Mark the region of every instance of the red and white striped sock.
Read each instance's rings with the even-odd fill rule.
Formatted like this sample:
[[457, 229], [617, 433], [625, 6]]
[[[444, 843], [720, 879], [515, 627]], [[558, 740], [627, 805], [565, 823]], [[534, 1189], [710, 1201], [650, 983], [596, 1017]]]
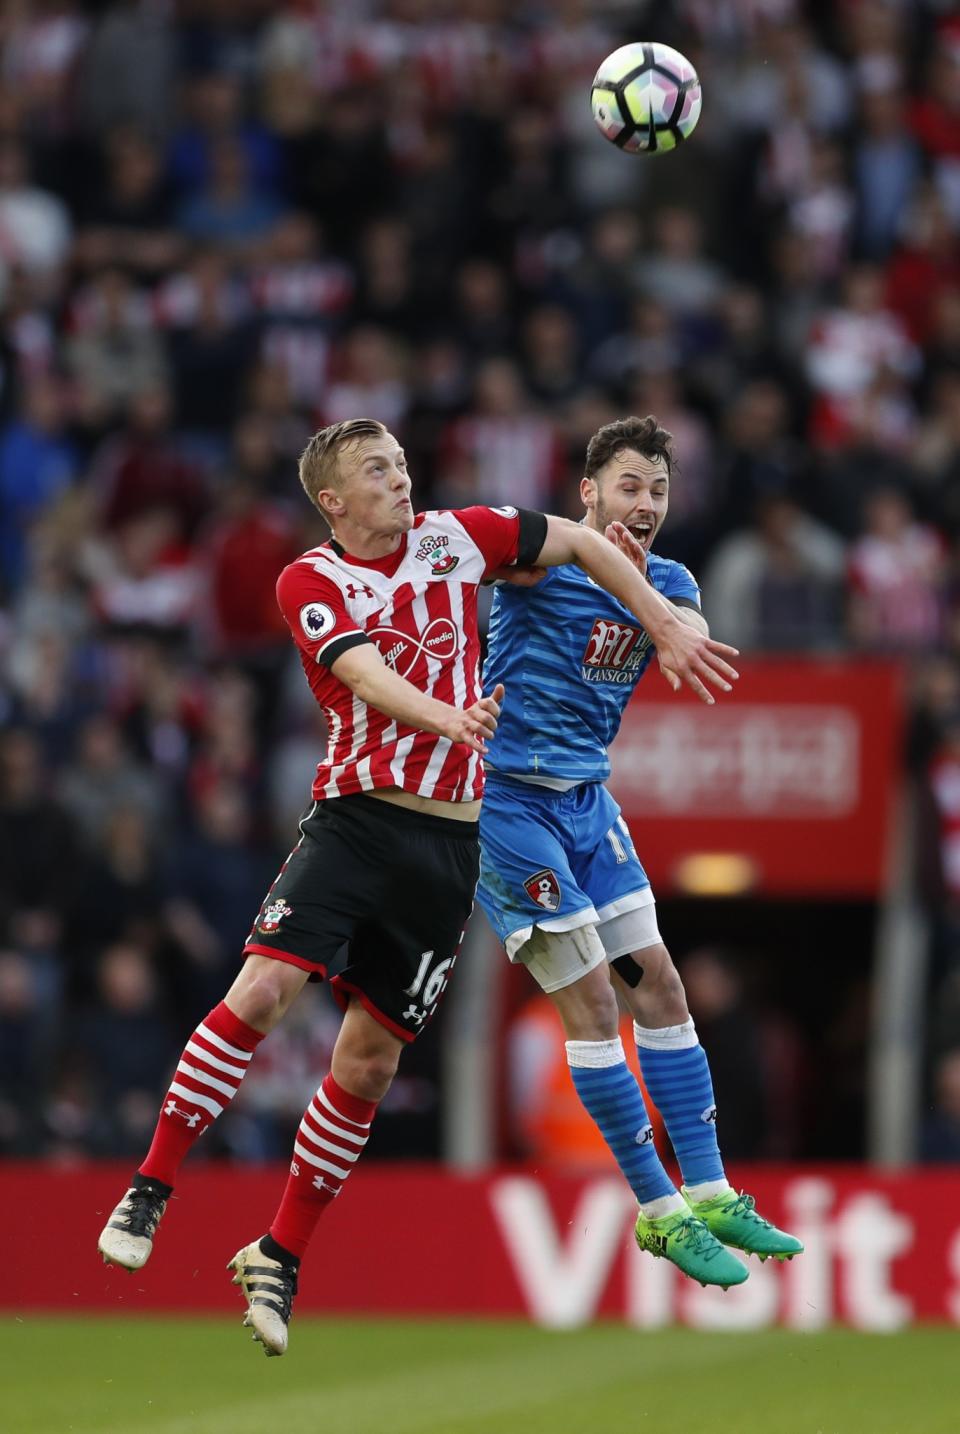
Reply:
[[304, 1113], [295, 1139], [293, 1160], [284, 1194], [269, 1232], [278, 1245], [298, 1258], [303, 1256], [321, 1214], [339, 1192], [366, 1145], [377, 1103], [361, 1099], [343, 1090], [329, 1073]]
[[246, 1024], [221, 1002], [201, 1023], [186, 1045], [163, 1104], [151, 1146], [138, 1172], [173, 1187], [181, 1163], [196, 1141], [233, 1099], [263, 1034]]

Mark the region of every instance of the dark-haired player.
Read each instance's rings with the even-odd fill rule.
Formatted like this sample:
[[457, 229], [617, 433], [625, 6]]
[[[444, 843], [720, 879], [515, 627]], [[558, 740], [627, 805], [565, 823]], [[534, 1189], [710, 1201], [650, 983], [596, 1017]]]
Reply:
[[[653, 894], [618, 806], [604, 785], [610, 769], [606, 750], [617, 734], [624, 709], [655, 652], [674, 688], [679, 679], [646, 623], [576, 565], [560, 565], [540, 574], [516, 575], [498, 589], [491, 617], [485, 682], [505, 685], [509, 699], [488, 750], [488, 778], [480, 824], [482, 857], [479, 899], [512, 960], [524, 963], [553, 1002], [564, 1026], [571, 1079], [638, 1199], [637, 1241], [643, 1249], [670, 1259], [689, 1276], [726, 1287], [746, 1280], [748, 1271], [723, 1245], [783, 1259], [803, 1250], [801, 1243], [757, 1215], [752, 1198], [730, 1189], [717, 1143], [717, 1112], [708, 1064], [690, 1016], [681, 982], [658, 931]], [[702, 637], [708, 636], [696, 583], [686, 567], [651, 553], [652, 544], [667, 514], [672, 461], [670, 435], [649, 417], [620, 420], [603, 426], [590, 440], [581, 488], [585, 530], [607, 537], [630, 557], [659, 603]], [[683, 1175], [682, 1194], [675, 1189], [659, 1158], [639, 1085], [627, 1066], [619, 1031], [618, 993], [631, 1013], [644, 1082], [665, 1123]]]
[[248, 940], [240, 973], [223, 1000], [190, 1036], [163, 1103], [151, 1148], [99, 1238], [104, 1259], [134, 1270], [145, 1264], [184, 1155], [233, 1098], [261, 1039], [276, 1025], [308, 979], [321, 978], [344, 945], [348, 962], [331, 980], [344, 1015], [329, 1072], [303, 1115], [281, 1204], [267, 1234], [238, 1251], [230, 1264], [249, 1304], [246, 1319], [268, 1354], [283, 1354], [300, 1261], [320, 1215], [342, 1187], [366, 1143], [377, 1106], [391, 1084], [404, 1044], [415, 1039], [435, 1011], [452, 973], [479, 872], [478, 821], [486, 744], [495, 730], [503, 687], [481, 698], [478, 671], [477, 588], [502, 565], [579, 563], [644, 622], [676, 671], [710, 702], [704, 680], [726, 690], [735, 674], [723, 659], [734, 652], [681, 624], [617, 548], [578, 524], [530, 512], [482, 507], [414, 514], [404, 454], [395, 438], [378, 422], [354, 419], [316, 433], [301, 457], [300, 478], [307, 495], [329, 523], [333, 537], [283, 570], [276, 591], [312, 690], [326, 717], [329, 736], [299, 840], [263, 902]]

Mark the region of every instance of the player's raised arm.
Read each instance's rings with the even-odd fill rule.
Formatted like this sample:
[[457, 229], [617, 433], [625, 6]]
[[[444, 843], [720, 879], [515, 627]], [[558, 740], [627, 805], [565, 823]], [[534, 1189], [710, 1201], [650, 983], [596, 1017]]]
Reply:
[[547, 534], [542, 548], [536, 559], [537, 567], [550, 567], [575, 563], [596, 582], [616, 597], [635, 614], [653, 640], [662, 663], [695, 691], [704, 703], [713, 704], [715, 699], [704, 683], [708, 682], [722, 691], [729, 691], [738, 674], [727, 659], [738, 656], [736, 649], [709, 637], [681, 621], [672, 605], [660, 595], [618, 547], [587, 526], [550, 515], [547, 519]]
[[332, 674], [347, 686], [364, 702], [404, 725], [436, 733], [481, 754], [485, 753], [485, 743], [495, 732], [504, 690], [500, 683], [489, 697], [482, 698], [465, 711], [428, 696], [388, 667], [373, 643], [362, 643], [344, 650], [331, 664]]

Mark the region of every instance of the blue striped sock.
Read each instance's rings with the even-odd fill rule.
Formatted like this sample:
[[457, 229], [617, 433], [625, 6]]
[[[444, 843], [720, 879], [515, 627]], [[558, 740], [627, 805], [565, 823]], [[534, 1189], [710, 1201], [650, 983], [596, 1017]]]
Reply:
[[647, 1029], [635, 1024], [634, 1031], [643, 1077], [651, 1099], [661, 1114], [680, 1167], [685, 1187], [726, 1180], [716, 1134], [716, 1106], [707, 1057], [698, 1040], [693, 1021], [689, 1019], [685, 1024], [659, 1029]]
[[652, 1129], [638, 1082], [626, 1063], [622, 1042], [617, 1038], [609, 1041], [567, 1041], [566, 1049], [572, 1080], [581, 1101], [599, 1129], [638, 1201], [642, 1204], [677, 1193], [661, 1162], [654, 1143]]

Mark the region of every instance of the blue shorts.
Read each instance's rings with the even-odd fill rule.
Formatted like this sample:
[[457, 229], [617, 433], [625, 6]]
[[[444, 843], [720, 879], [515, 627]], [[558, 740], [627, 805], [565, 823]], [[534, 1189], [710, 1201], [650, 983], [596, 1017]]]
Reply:
[[[620, 808], [601, 782], [585, 782], [564, 793], [490, 772], [487, 777], [480, 819], [481, 862], [478, 900], [512, 961], [536, 928], [563, 933], [591, 923], [602, 930], [603, 924], [654, 902], [647, 876], [638, 858]], [[608, 959], [621, 954], [608, 948]]]

